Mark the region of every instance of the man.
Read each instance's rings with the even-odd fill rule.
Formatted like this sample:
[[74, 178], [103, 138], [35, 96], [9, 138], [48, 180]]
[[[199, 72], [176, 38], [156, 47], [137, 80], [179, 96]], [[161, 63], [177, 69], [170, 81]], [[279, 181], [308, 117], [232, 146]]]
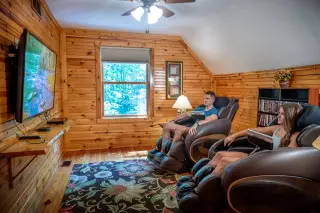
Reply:
[[[197, 121], [196, 122], [192, 127], [188, 127], [177, 124], [173, 122], [168, 122], [163, 125], [162, 146], [162, 151], [164, 151], [164, 145], [165, 141], [171, 137], [171, 133], [175, 133], [172, 141], [173, 143], [180, 140], [182, 136], [186, 135], [188, 133], [192, 135], [196, 133], [197, 131], [197, 127], [204, 124], [218, 119], [217, 115], [218, 113], [218, 109], [216, 109], [213, 105], [215, 98], [216, 97], [214, 92], [212, 91], [208, 91], [205, 93], [204, 100], [204, 105], [206, 105], [202, 107], [198, 107], [193, 111], [204, 111], [205, 116], [205, 120]], [[184, 118], [192, 115], [189, 113], [184, 113], [182, 114], [177, 116], [176, 119], [177, 120]]]

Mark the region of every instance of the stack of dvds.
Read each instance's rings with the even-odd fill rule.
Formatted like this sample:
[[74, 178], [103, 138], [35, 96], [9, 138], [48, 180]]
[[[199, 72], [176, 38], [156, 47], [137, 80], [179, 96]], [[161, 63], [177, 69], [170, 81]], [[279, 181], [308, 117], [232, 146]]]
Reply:
[[279, 105], [279, 101], [269, 100], [260, 99], [259, 102], [259, 111], [264, 112], [276, 114], [278, 113]]
[[261, 126], [268, 126], [271, 122], [277, 118], [277, 116], [273, 115], [266, 114], [260, 113], [258, 115], [258, 125]]

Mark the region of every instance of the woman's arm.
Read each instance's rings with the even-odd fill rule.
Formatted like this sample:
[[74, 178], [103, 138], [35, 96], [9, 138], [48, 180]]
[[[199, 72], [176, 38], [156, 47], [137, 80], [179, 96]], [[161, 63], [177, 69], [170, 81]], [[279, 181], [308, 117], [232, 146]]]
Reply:
[[[241, 131], [233, 134], [227, 137], [224, 142], [225, 146], [230, 146], [234, 140], [240, 137], [247, 136], [248, 134], [248, 129]], [[272, 135], [274, 131], [278, 128], [279, 128], [279, 125], [272, 125], [274, 126], [263, 127], [253, 128], [252, 130], [265, 134]]]
[[292, 135], [290, 139], [290, 145], [289, 143], [288, 147], [293, 148], [297, 148], [298, 146], [297, 141], [296, 141], [298, 136], [300, 132], [296, 132], [293, 134]]

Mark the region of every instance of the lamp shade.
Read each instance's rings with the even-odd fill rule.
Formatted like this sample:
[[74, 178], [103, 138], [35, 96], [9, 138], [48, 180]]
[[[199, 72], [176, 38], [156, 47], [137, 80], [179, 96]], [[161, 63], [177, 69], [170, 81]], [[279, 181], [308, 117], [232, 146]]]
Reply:
[[183, 95], [181, 95], [181, 97], [180, 95], [174, 104], [172, 108], [183, 109], [191, 109], [192, 107], [187, 97]]
[[158, 18], [161, 18], [163, 14], [163, 10], [159, 8], [158, 7], [153, 5], [153, 6], [150, 7], [148, 14], [148, 24], [153, 24], [158, 23], [156, 22], [160, 19]]
[[161, 18], [163, 14], [163, 10], [159, 8], [158, 7], [153, 5], [153, 6], [150, 7], [150, 11], [155, 18], [157, 19]]
[[131, 12], [131, 15], [138, 21], [140, 21], [144, 13], [144, 9], [142, 7], [138, 7], [138, 8]]
[[148, 24], [153, 24], [157, 23], [158, 20], [156, 16], [154, 16], [150, 11], [148, 14]]

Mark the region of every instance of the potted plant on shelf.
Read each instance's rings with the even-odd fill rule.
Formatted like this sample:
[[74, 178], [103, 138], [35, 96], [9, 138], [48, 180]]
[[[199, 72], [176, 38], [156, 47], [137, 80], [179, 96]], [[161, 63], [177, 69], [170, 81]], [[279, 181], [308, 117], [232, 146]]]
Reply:
[[293, 76], [291, 72], [290, 71], [285, 69], [280, 69], [282, 70], [277, 71], [274, 76], [275, 80], [279, 82], [281, 88], [286, 88], [290, 87], [291, 80]]

